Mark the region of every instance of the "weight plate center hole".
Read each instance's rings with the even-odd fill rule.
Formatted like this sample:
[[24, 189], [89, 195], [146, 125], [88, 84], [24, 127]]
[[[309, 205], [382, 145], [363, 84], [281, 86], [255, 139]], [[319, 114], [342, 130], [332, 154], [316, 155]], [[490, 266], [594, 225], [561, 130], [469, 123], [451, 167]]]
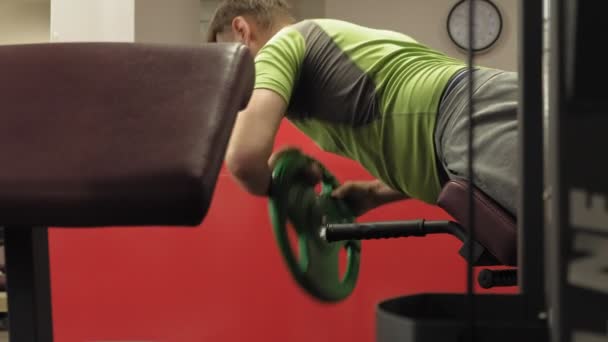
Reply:
[[322, 185], [320, 182], [318, 183], [314, 186], [314, 190], [317, 195], [320, 195], [322, 190]]

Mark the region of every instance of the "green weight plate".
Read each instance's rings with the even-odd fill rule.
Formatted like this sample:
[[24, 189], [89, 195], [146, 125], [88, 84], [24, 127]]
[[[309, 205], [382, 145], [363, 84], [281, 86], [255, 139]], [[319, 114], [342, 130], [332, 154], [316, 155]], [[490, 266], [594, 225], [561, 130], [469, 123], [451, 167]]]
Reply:
[[[357, 281], [359, 270], [361, 245], [359, 241], [337, 242], [327, 243], [320, 236], [321, 225], [325, 223], [348, 223], [354, 221], [354, 216], [343, 202], [331, 197], [331, 193], [339, 184], [335, 177], [328, 172], [320, 163], [296, 150], [292, 150], [283, 153], [278, 159], [273, 170], [273, 191], [268, 203], [273, 231], [281, 253], [291, 274], [299, 285], [311, 295], [319, 300], [327, 302], [336, 302], [346, 299], [353, 291]], [[303, 179], [302, 172], [306, 167], [310, 167], [311, 163], [317, 163], [322, 172], [322, 188], [319, 195], [313, 187]], [[291, 247], [288, 236], [288, 223], [292, 224], [297, 234], [299, 254], [299, 259]], [[347, 265], [345, 273], [341, 280], [339, 270], [340, 251], [345, 247], [347, 254]]]

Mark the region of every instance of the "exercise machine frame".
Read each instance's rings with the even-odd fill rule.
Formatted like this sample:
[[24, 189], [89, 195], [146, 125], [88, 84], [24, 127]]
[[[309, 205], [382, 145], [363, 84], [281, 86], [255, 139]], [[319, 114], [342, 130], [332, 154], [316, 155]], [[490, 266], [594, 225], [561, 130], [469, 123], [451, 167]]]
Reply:
[[[608, 341], [608, 180], [608, 163], [595, 155], [581, 150], [581, 146], [597, 147], [606, 145], [601, 127], [608, 127], [607, 100], [601, 89], [591, 83], [608, 79], [608, 71], [593, 67], [600, 61], [590, 45], [607, 45], [608, 39], [602, 30], [602, 19], [597, 17], [607, 6], [601, 2], [557, 0], [551, 1], [550, 117], [548, 130], [544, 130], [543, 103], [544, 8], [542, 0], [519, 0], [520, 97], [518, 117], [519, 126], [520, 184], [518, 221], [518, 276], [519, 294], [502, 296], [474, 296], [475, 300], [456, 295], [427, 294], [401, 297], [383, 302], [379, 306], [377, 318], [377, 341], [429, 341], [439, 340], [511, 341], [594, 342]], [[468, 235], [461, 235], [451, 222], [408, 221], [343, 225], [344, 229], [359, 230], [363, 238], [381, 238], [407, 236], [424, 236], [429, 233], [449, 233], [469, 244]], [[544, 149], [545, 131], [548, 135], [549, 146]], [[477, 259], [468, 258], [469, 266], [476, 265]], [[549, 203], [545, 206], [546, 188], [549, 194]], [[550, 208], [549, 222], [545, 222], [546, 212]], [[463, 317], [472, 312], [470, 323]], [[545, 182], [545, 170], [550, 176]], [[469, 312], [461, 306], [469, 306]], [[333, 232], [325, 231], [326, 237]]]

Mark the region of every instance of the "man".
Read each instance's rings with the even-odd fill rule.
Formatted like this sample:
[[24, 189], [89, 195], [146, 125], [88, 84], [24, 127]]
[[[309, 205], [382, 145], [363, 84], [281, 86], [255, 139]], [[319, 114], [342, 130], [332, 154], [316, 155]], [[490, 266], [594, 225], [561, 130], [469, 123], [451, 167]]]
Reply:
[[[256, 75], [255, 88], [248, 105], [238, 116], [226, 156], [227, 167], [242, 187], [252, 194], [266, 196], [272, 179], [269, 160], [280, 123], [284, 116], [325, 150], [357, 161], [378, 180], [372, 181], [346, 182], [333, 195], [347, 200], [358, 216], [385, 203], [411, 198], [435, 204], [443, 182], [450, 178], [467, 178], [468, 75], [466, 63], [434, 50], [401, 33], [370, 28], [339, 20], [325, 19], [295, 21], [284, 0], [224, 0], [219, 6], [209, 27], [208, 42], [239, 42], [248, 46], [255, 58]], [[517, 78], [516, 74], [478, 66], [473, 74], [475, 110], [474, 165], [474, 180], [476, 185], [514, 215], [516, 211]]]

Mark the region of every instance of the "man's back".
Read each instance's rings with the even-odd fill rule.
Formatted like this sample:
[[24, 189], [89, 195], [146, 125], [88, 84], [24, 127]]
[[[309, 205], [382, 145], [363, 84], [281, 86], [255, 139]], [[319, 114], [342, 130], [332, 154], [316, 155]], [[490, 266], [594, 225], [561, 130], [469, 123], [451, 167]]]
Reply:
[[418, 199], [434, 202], [439, 191], [439, 184], [433, 138], [436, 116], [443, 91], [450, 79], [467, 65], [421, 44], [407, 35], [390, 31], [373, 29], [338, 20], [317, 19], [303, 21], [285, 28], [275, 35], [260, 51], [256, 59], [256, 88], [266, 88], [278, 92], [290, 106], [286, 117], [324, 149], [358, 161], [372, 174], [390, 186]]

